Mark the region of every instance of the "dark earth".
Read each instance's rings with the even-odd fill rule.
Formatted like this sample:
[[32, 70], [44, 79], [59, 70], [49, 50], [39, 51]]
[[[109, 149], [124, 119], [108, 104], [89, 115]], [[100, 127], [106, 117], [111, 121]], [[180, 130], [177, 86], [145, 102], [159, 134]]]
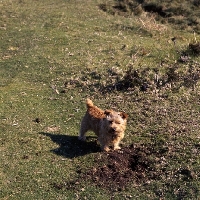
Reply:
[[96, 162], [104, 164], [100, 167], [94, 167], [83, 175], [86, 179], [90, 180], [98, 186], [100, 187], [104, 187], [111, 190], [117, 191], [124, 190], [128, 183], [134, 183], [138, 184], [146, 182], [150, 179], [155, 179], [158, 174], [156, 174], [152, 161], [150, 159], [151, 150], [143, 146], [138, 146], [130, 145], [132, 146], [126, 147], [119, 151], [113, 151], [109, 153], [105, 153], [99, 161]]
[[154, 156], [157, 154], [153, 149], [140, 144], [141, 145], [132, 145], [122, 148], [121, 150], [108, 152], [109, 153], [102, 152], [99, 157], [94, 160], [94, 166], [89, 169], [81, 169], [76, 172], [80, 175], [77, 179], [68, 182], [58, 183], [54, 183], [53, 186], [57, 189], [76, 189], [83, 181], [83, 180], [87, 182], [91, 182], [97, 186], [112, 191], [122, 191], [126, 189], [131, 184], [137, 185], [144, 184], [148, 184], [152, 180], [158, 179], [160, 174], [163, 170], [156, 170], [155, 166], [155, 156], [153, 160], [151, 155], [154, 154]]

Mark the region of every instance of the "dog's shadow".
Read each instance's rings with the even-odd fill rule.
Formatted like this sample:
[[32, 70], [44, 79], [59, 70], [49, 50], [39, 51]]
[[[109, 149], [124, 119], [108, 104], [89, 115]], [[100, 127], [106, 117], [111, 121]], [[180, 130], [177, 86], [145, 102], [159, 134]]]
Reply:
[[100, 151], [100, 148], [94, 138], [94, 137], [87, 136], [87, 141], [79, 141], [77, 136], [71, 136], [67, 135], [57, 134], [50, 133], [40, 132], [40, 134], [49, 137], [55, 144], [56, 142], [59, 146], [58, 148], [54, 149], [53, 149], [50, 151], [60, 156], [62, 156], [68, 158], [73, 158], [81, 156], [92, 153], [95, 153]]

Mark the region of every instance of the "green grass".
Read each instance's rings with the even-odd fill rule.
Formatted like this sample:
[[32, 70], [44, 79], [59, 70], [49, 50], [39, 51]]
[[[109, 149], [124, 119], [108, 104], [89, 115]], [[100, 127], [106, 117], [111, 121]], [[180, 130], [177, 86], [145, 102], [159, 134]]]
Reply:
[[[189, 51], [189, 62], [178, 62], [182, 52], [188, 52], [189, 43], [200, 40], [199, 35], [190, 32], [173, 29], [168, 23], [162, 25], [150, 18], [128, 17], [117, 15], [110, 15], [99, 8], [100, 3], [105, 5], [105, 1], [97, 0], [80, 1], [76, 0], [40, 1], [23, 0], [15, 1], [0, 1], [0, 38], [0, 100], [0, 152], [0, 199], [112, 199], [147, 199], [198, 199], [200, 195], [199, 189], [200, 153], [199, 117], [200, 107], [199, 101], [200, 97], [199, 78], [193, 80], [195, 74], [199, 75], [200, 67], [200, 58]], [[59, 189], [54, 185], [70, 180], [75, 180], [79, 175], [77, 169], [86, 170], [94, 165], [94, 159], [101, 154], [95, 144], [95, 139], [91, 138], [87, 141], [89, 147], [82, 153], [78, 145], [82, 145], [76, 139], [78, 132], [81, 118], [85, 111], [85, 97], [91, 97], [97, 105], [103, 108], [115, 107], [128, 113], [129, 119], [126, 134], [122, 145], [127, 146], [132, 143], [144, 143], [148, 145], [153, 145], [158, 152], [168, 149], [166, 154], [164, 154], [158, 170], [165, 169], [161, 178], [148, 184], [130, 186], [126, 191], [116, 192], [112, 194], [107, 190], [97, 187], [92, 183], [81, 182], [75, 190]], [[134, 85], [131, 89], [117, 90], [106, 90], [120, 81], [125, 82], [124, 78], [130, 66], [138, 71], [141, 79], [148, 82], [150, 86], [146, 91], [140, 91], [140, 85], [134, 84], [134, 79], [130, 79]], [[159, 75], [161, 81], [169, 81], [159, 87], [153, 84], [155, 74]], [[169, 80], [169, 67], [175, 67], [174, 78]], [[183, 168], [192, 173], [191, 179], [179, 171]], [[176, 36], [175, 44], [171, 39]], [[39, 117], [40, 123], [34, 122]], [[153, 154], [151, 159], [158, 159]]]
[[98, 6], [104, 11], [109, 13], [113, 15], [120, 15], [126, 17], [136, 15], [142, 17], [146, 15], [151, 18], [151, 16], [162, 23], [169, 23], [175, 28], [181, 30], [183, 29], [189, 31], [194, 31], [199, 33], [200, 28], [199, 24], [200, 20], [199, 9], [199, 2], [196, 0], [192, 1], [182, 0], [183, 1], [177, 0], [172, 1], [168, 0], [163, 1], [155, 0], [112, 0], [110, 1], [105, 1]]

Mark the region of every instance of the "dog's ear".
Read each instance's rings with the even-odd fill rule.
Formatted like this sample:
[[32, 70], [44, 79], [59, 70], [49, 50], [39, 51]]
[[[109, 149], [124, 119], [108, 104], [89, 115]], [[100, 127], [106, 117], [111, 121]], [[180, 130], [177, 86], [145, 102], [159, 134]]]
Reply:
[[120, 112], [120, 115], [123, 119], [127, 119], [128, 117], [128, 115], [124, 112]]
[[111, 112], [111, 110], [105, 110], [104, 113], [107, 117]]

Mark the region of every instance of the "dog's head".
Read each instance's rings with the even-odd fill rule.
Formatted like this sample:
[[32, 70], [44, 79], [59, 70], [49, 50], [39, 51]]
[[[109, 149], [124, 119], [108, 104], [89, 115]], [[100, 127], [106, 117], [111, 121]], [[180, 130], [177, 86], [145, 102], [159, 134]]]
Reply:
[[116, 136], [124, 133], [126, 126], [128, 115], [126, 113], [122, 112], [116, 112], [112, 110], [105, 110], [104, 115], [105, 113], [105, 118], [107, 125], [109, 128], [109, 133], [115, 136], [116, 134]]

